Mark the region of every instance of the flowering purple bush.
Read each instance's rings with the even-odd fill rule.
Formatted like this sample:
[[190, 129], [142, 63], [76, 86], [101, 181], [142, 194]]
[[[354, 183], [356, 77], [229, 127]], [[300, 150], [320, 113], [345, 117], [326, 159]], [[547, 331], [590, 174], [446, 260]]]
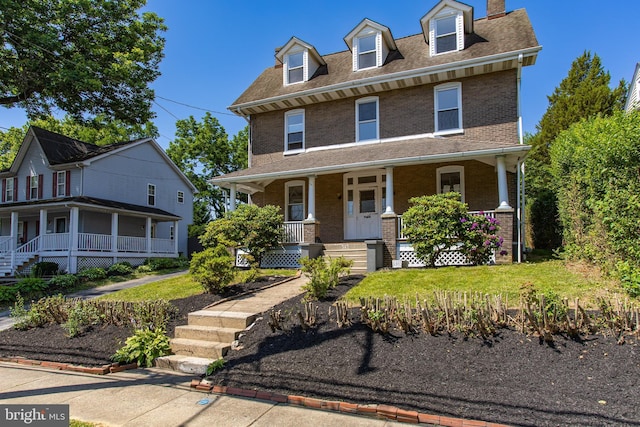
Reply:
[[[473, 265], [485, 264], [489, 262], [493, 253], [499, 251], [503, 243], [503, 238], [497, 235], [499, 228], [499, 223], [495, 218], [486, 216], [482, 212], [477, 215], [469, 215], [463, 216], [460, 220], [462, 230], [460, 236], [461, 245], [460, 250], [468, 259]], [[502, 250], [499, 255], [507, 255], [506, 251]]]

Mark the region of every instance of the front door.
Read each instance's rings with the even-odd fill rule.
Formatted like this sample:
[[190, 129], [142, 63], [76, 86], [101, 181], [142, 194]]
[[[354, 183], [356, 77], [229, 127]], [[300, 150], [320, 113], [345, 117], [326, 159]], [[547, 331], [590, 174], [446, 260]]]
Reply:
[[354, 174], [347, 174], [345, 177], [345, 230], [344, 234], [346, 240], [355, 240], [376, 239], [381, 238], [382, 233], [381, 224], [382, 201], [381, 196], [384, 183], [383, 182], [385, 175], [379, 171], [369, 171], [369, 172]]

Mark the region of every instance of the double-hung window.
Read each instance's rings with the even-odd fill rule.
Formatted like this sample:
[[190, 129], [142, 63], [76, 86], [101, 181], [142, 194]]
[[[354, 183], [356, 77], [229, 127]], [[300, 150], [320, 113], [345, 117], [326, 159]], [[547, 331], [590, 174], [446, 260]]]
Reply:
[[437, 188], [437, 194], [445, 194], [451, 192], [455, 192], [460, 194], [462, 203], [465, 201], [464, 166], [444, 166], [446, 167], [441, 167], [436, 170]]
[[286, 113], [285, 116], [285, 151], [295, 151], [304, 149], [304, 140], [305, 142], [304, 133], [305, 124], [304, 115], [304, 110], [294, 110]]
[[457, 32], [456, 15], [436, 19], [434, 20], [435, 28], [435, 53], [438, 54], [457, 50]]
[[29, 199], [38, 199], [39, 193], [39, 175], [31, 175], [29, 178]]
[[379, 114], [378, 103], [378, 98], [364, 98], [356, 102], [356, 120], [357, 124], [356, 129], [356, 141], [374, 140], [379, 138], [379, 122], [378, 118]]
[[377, 37], [374, 33], [373, 35], [357, 38], [358, 48], [358, 70], [375, 67], [377, 66], [377, 54], [376, 41]]
[[14, 188], [15, 182], [14, 184], [15, 179], [13, 178], [7, 178], [5, 182], [5, 186], [4, 201], [8, 202], [12, 202], [15, 201], [14, 198]]
[[304, 202], [305, 198], [304, 189], [304, 181], [292, 181], [285, 184], [286, 194], [285, 192], [286, 199], [286, 221], [304, 221], [304, 216], [305, 206]]
[[66, 180], [67, 172], [65, 171], [59, 171], [57, 172], [56, 173], [56, 193], [53, 197], [65, 196], [66, 194]]
[[184, 202], [184, 192], [182, 191], [177, 191], [177, 201], [179, 204], [183, 204]]
[[301, 82], [304, 80], [304, 52], [298, 52], [287, 55], [287, 84], [291, 84]]
[[148, 184], [147, 197], [148, 199], [147, 204], [150, 206], [155, 206], [156, 202], [156, 186], [153, 184]]
[[453, 83], [436, 86], [434, 90], [435, 110], [435, 127], [436, 133], [456, 133], [462, 131], [461, 83]]

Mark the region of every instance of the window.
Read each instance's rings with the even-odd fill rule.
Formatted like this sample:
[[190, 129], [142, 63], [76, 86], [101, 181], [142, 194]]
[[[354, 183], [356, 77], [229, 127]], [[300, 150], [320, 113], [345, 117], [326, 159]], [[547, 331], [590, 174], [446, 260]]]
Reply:
[[7, 178], [5, 181], [4, 200], [2, 201], [9, 202], [16, 201], [14, 196], [15, 182], [14, 183], [15, 178]]
[[436, 87], [434, 96], [435, 102], [435, 128], [436, 132], [447, 133], [453, 133], [460, 132], [462, 128], [461, 90], [461, 84], [455, 83], [451, 84], [441, 85]]
[[29, 179], [29, 199], [38, 199], [39, 191], [39, 182], [38, 175], [31, 175]]
[[287, 55], [287, 84], [291, 84], [301, 82], [304, 80], [304, 52], [298, 52]]
[[461, 200], [463, 203], [465, 199], [464, 190], [464, 168], [461, 166], [444, 166], [446, 167], [441, 167], [436, 170], [437, 178], [437, 194], [444, 194], [450, 192], [456, 192], [461, 194]]
[[285, 151], [304, 150], [304, 110], [294, 110], [286, 113], [285, 116]]
[[356, 102], [356, 119], [357, 123], [356, 136], [356, 141], [361, 141], [378, 139], [378, 98], [365, 98]]
[[170, 240], [174, 240], [175, 238], [175, 228], [172, 224], [172, 226], [170, 226]]
[[183, 204], [184, 202], [184, 192], [182, 191], [178, 191], [177, 194], [177, 201], [179, 204]]
[[362, 37], [357, 39], [358, 43], [358, 69], [360, 70], [377, 66], [377, 54], [376, 41], [377, 37], [375, 34], [370, 36]]
[[434, 21], [435, 29], [435, 53], [438, 54], [457, 50], [457, 40], [456, 19], [456, 15], [437, 19]]
[[66, 195], [66, 171], [59, 171], [57, 172], [56, 173], [56, 192], [54, 195], [54, 197], [58, 196], [62, 196]]
[[54, 233], [66, 233], [68, 232], [67, 227], [67, 221], [66, 217], [56, 217], [54, 222], [55, 224], [55, 228]]
[[148, 205], [151, 206], [155, 206], [156, 202], [156, 186], [152, 184], [148, 184], [148, 190], [147, 194], [148, 200]]
[[304, 203], [305, 198], [304, 189], [304, 181], [292, 181], [285, 184], [286, 208], [286, 221], [304, 221], [305, 206]]

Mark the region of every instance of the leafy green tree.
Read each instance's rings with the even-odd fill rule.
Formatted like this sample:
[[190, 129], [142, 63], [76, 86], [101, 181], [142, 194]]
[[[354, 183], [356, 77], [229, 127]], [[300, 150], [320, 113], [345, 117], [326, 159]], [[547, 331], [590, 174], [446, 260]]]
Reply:
[[135, 124], [131, 125], [118, 120], [110, 121], [102, 114], [89, 121], [80, 122], [68, 115], [61, 120], [51, 116], [31, 121], [20, 128], [14, 126], [5, 132], [0, 131], [0, 167], [7, 168], [11, 165], [28, 129], [32, 125], [85, 142], [101, 146], [147, 137], [157, 138], [159, 134], [157, 128], [150, 121], [142, 125]]
[[0, 104], [8, 108], [16, 107], [25, 109], [30, 119], [47, 116], [55, 109], [63, 110], [78, 121], [102, 114], [125, 123], [143, 124], [153, 117], [150, 107], [155, 94], [149, 86], [159, 75], [159, 64], [162, 58], [165, 41], [161, 35], [166, 29], [162, 19], [152, 12], [139, 12], [147, 0], [93, 0], [3, 0], [0, 10]]
[[211, 185], [208, 181], [213, 177], [247, 167], [247, 155], [248, 133], [246, 129], [240, 132], [230, 142], [226, 132], [217, 119], [207, 112], [200, 123], [193, 116], [176, 122], [176, 138], [168, 145], [167, 154], [178, 167], [190, 180], [198, 190], [194, 203], [194, 225], [204, 225], [210, 220], [210, 216], [204, 213], [212, 209], [216, 217], [223, 217], [225, 210], [224, 202], [225, 198], [222, 190]]
[[207, 227], [205, 233], [199, 238], [204, 248], [213, 247], [221, 244], [227, 247], [241, 248], [248, 253], [248, 261], [255, 267], [259, 266], [264, 254], [271, 248], [279, 244], [282, 237], [283, 218], [279, 207], [269, 205], [262, 207], [242, 203], [235, 211], [229, 212], [223, 218], [212, 221]]
[[574, 61], [568, 73], [548, 98], [549, 106], [537, 126], [537, 133], [526, 138], [532, 148], [527, 159], [527, 180], [528, 210], [532, 226], [533, 243], [535, 247], [551, 249], [561, 245], [561, 230], [559, 224], [556, 197], [550, 169], [550, 148], [557, 136], [576, 122], [599, 115], [607, 116], [624, 107], [627, 89], [626, 83], [622, 79], [614, 89], [610, 87], [610, 75], [604, 68], [598, 55], [585, 52]]

